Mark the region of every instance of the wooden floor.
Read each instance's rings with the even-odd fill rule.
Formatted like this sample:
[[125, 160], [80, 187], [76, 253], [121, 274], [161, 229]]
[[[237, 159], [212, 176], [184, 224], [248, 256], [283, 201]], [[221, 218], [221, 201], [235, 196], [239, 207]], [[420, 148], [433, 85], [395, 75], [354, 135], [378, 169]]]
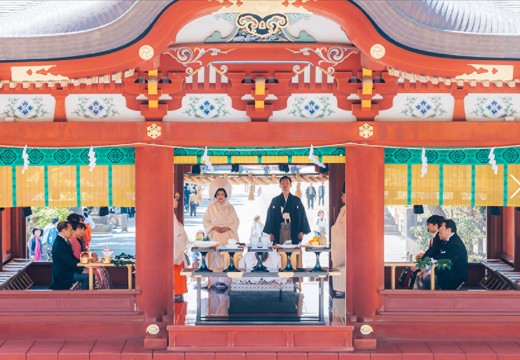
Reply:
[[520, 342], [459, 342], [439, 341], [419, 342], [405, 341], [393, 342], [387, 341], [379, 342], [377, 351], [343, 353], [327, 352], [299, 353], [275, 353], [266, 348], [256, 352], [232, 352], [226, 353], [198, 352], [194, 349], [188, 353], [180, 353], [161, 351], [150, 351], [143, 349], [143, 339], [128, 339], [115, 341], [93, 340], [77, 341], [39, 340], [0, 340], [0, 360], [62, 359], [77, 360], [135, 360], [160, 359], [183, 360], [283, 360], [336, 360], [359, 359], [388, 360], [399, 359], [466, 360], [475, 359], [484, 360], [488, 359], [505, 360], [520, 359]]

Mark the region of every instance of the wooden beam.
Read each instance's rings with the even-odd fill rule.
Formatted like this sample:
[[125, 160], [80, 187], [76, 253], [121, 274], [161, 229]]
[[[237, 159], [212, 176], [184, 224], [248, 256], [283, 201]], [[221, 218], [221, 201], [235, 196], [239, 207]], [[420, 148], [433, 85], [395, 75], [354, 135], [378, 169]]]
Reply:
[[62, 123], [38, 123], [36, 132], [34, 123], [0, 123], [0, 146], [58, 147], [82, 147], [106, 145], [117, 145], [141, 143], [172, 146], [288, 146], [331, 145], [351, 142], [359, 144], [387, 146], [431, 146], [452, 147], [471, 146], [478, 147], [511, 146], [520, 144], [520, 122], [371, 122], [374, 134], [366, 140], [359, 135], [359, 128], [363, 123], [357, 122], [269, 123], [224, 123], [206, 122], [202, 123], [184, 122], [156, 122], [161, 128], [161, 136], [154, 140], [148, 137], [146, 128], [150, 123], [109, 122], [97, 123], [72, 122]]

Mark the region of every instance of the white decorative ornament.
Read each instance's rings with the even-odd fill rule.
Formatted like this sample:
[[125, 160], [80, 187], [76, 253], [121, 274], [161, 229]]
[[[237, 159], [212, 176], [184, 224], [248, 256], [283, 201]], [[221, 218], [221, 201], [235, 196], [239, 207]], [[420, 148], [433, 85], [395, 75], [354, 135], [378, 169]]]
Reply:
[[419, 176], [423, 177], [426, 175], [428, 168], [428, 164], [426, 155], [426, 151], [424, 147], [423, 146], [421, 158], [422, 162], [421, 175]]
[[519, 192], [520, 194], [520, 181], [512, 174], [510, 174], [510, 177], [515, 181], [518, 186], [517, 190], [510, 196], [510, 199], [513, 199]]
[[386, 52], [386, 50], [384, 46], [380, 44], [374, 44], [370, 49], [370, 54], [374, 59], [378, 60], [384, 57]]
[[489, 164], [490, 164], [495, 175], [499, 174], [498, 173], [498, 167], [496, 164], [495, 156], [494, 152], [495, 148], [491, 148], [490, 153], [488, 156], [489, 160]]
[[373, 328], [369, 325], [367, 324], [365, 324], [360, 327], [360, 333], [363, 335], [368, 335], [374, 332]]
[[[179, 63], [186, 67], [186, 73], [188, 76], [193, 75], [198, 71], [203, 64], [202, 58], [209, 54], [209, 56], [215, 57], [222, 54], [227, 54], [235, 49], [230, 49], [225, 51], [221, 49], [217, 48], [202, 48], [196, 47], [192, 48], [188, 47], [174, 47], [163, 53], [162, 54], [168, 55], [174, 59]], [[219, 68], [223, 73], [227, 72], [227, 67], [226, 66]]]
[[[358, 54], [360, 50], [356, 49], [357, 48], [333, 46], [329, 48], [323, 47], [317, 48], [305, 47], [298, 50], [286, 49], [294, 54], [301, 54], [304, 56], [311, 56], [311, 54], [315, 54], [320, 59], [317, 65], [325, 71], [329, 75], [333, 75], [335, 71], [335, 67], [341, 63], [354, 54]], [[295, 70], [293, 67], [293, 71]]]
[[139, 50], [139, 55], [141, 59], [146, 61], [152, 59], [154, 55], [154, 49], [149, 45], [143, 45]]
[[28, 170], [29, 164], [29, 156], [27, 152], [27, 145], [25, 145], [25, 146], [22, 153], [22, 157], [24, 161], [23, 170], [22, 168], [22, 173], [23, 175], [25, 171]]
[[93, 146], [91, 146], [88, 153], [89, 161], [89, 170], [91, 173], [96, 166], [96, 155], [94, 151]]
[[315, 164], [323, 168], [327, 167], [317, 159], [319, 158], [313, 154], [313, 146], [311, 143], [310, 152], [308, 158]]
[[156, 324], [150, 324], [146, 329], [146, 333], [147, 333], [151, 335], [157, 335], [160, 331], [160, 327]]
[[367, 123], [366, 123], [359, 127], [359, 135], [364, 138], [367, 139], [372, 136], [374, 135], [374, 130], [373, 126], [372, 126]]
[[208, 170], [213, 171], [214, 168], [210, 160], [210, 157], [208, 155], [208, 150], [206, 145], [204, 153], [202, 157], [202, 160], [208, 168]]

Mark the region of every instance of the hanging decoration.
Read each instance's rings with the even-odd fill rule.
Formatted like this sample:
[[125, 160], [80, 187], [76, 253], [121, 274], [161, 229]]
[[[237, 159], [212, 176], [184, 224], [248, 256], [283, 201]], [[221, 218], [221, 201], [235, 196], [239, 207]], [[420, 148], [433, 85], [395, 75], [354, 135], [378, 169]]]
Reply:
[[203, 157], [202, 155], [202, 160], [208, 168], [208, 170], [213, 171], [214, 168], [210, 160], [210, 158], [208, 154], [208, 149], [206, 145], [204, 152]]
[[249, 187], [248, 200], [254, 200], [254, 184], [252, 182], [253, 175], [254, 174], [250, 173], [248, 175], [248, 182], [250, 183]]
[[320, 167], [324, 168], [326, 167], [323, 163], [319, 161], [318, 156], [317, 158], [314, 154], [314, 148], [312, 144], [311, 145], [310, 150], [308, 158], [316, 165], [317, 165]]
[[302, 195], [301, 184], [298, 180], [296, 189], [295, 193], [295, 197], [296, 196], [300, 198], [302, 198], [303, 194]]
[[490, 164], [495, 175], [499, 174], [498, 173], [498, 168], [494, 152], [495, 148], [491, 148], [488, 156], [489, 160], [489, 164]]
[[88, 153], [89, 161], [89, 170], [91, 173], [96, 166], [96, 154], [94, 151], [93, 146], [91, 146]]
[[422, 162], [421, 175], [419, 176], [423, 177], [426, 175], [428, 168], [428, 160], [426, 156], [426, 151], [424, 147], [422, 149], [421, 158]]
[[29, 163], [29, 156], [27, 152], [27, 145], [25, 145], [25, 146], [22, 153], [22, 157], [24, 162], [22, 172], [23, 175], [27, 169], [28, 171]]

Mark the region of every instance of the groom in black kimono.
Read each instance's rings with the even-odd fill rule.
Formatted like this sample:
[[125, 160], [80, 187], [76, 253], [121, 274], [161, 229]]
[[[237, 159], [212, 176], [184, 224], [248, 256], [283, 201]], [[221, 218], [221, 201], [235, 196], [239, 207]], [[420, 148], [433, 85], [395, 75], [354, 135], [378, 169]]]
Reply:
[[279, 183], [283, 193], [273, 198], [269, 206], [265, 226], [262, 232], [269, 234], [274, 244], [280, 244], [280, 233], [281, 223], [283, 223], [285, 218], [290, 221], [291, 239], [293, 244], [298, 244], [302, 241], [304, 234], [310, 233], [310, 228], [304, 208], [300, 198], [293, 195], [290, 192], [292, 181], [287, 175], [280, 178]]

